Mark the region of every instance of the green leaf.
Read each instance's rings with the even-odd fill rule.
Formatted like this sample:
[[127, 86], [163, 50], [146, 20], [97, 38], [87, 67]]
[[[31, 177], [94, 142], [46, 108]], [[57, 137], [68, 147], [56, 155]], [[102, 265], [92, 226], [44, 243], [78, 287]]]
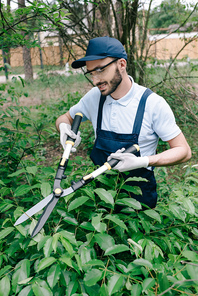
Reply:
[[144, 213], [145, 214], [151, 218], [159, 222], [160, 224], [161, 222], [161, 217], [160, 216], [155, 210], [149, 209], [150, 210], [145, 210]]
[[98, 269], [92, 269], [90, 270], [86, 273], [84, 277], [84, 281], [87, 286], [92, 286], [96, 284], [102, 277], [103, 273]]
[[71, 244], [70, 244], [68, 240], [62, 237], [61, 236], [61, 241], [64, 247], [71, 257], [73, 255], [74, 251]]
[[36, 167], [38, 166], [33, 166], [31, 167], [26, 167], [27, 172], [30, 174], [34, 175], [35, 176], [38, 168]]
[[0, 240], [1, 240], [10, 234], [14, 229], [14, 227], [8, 227], [0, 231]]
[[52, 243], [53, 239], [53, 237], [50, 237], [46, 242], [43, 249], [45, 257], [49, 257], [53, 249]]
[[123, 189], [134, 194], [138, 195], [142, 195], [142, 191], [141, 191], [140, 187], [136, 186], [131, 186], [126, 184], [122, 186], [122, 190]]
[[23, 169], [17, 170], [17, 171], [13, 173], [8, 175], [8, 177], [14, 177], [18, 176], [23, 173], [26, 173], [26, 171], [23, 167]]
[[127, 228], [125, 224], [122, 220], [118, 219], [120, 218], [115, 215], [107, 215], [103, 218], [106, 219], [110, 220], [122, 228], [125, 228], [123, 229], [127, 230]]
[[41, 193], [43, 197], [47, 197], [51, 192], [51, 187], [49, 183], [47, 182], [43, 182], [41, 185]]
[[37, 272], [38, 272], [48, 267], [54, 263], [55, 261], [56, 263], [56, 259], [53, 257], [48, 257], [43, 259], [42, 259], [38, 265]]
[[94, 231], [94, 228], [90, 222], [84, 222], [80, 224], [80, 227], [84, 229]]
[[153, 269], [153, 267], [152, 263], [147, 260], [143, 259], [137, 259], [133, 261], [134, 264], [147, 267], [150, 269]]
[[31, 281], [33, 277], [28, 277], [30, 278], [27, 278], [17, 283], [20, 285], [23, 285]]
[[104, 262], [100, 260], [96, 259], [95, 259], [88, 261], [86, 264], [86, 265], [91, 266], [103, 266], [104, 268]]
[[173, 218], [176, 218], [183, 221], [184, 222], [185, 222], [186, 216], [186, 214], [181, 207], [178, 206], [173, 204], [170, 204], [169, 207], [170, 212], [173, 214]]
[[142, 288], [140, 284], [134, 284], [133, 286], [132, 284], [131, 291], [131, 295], [134, 296], [138, 296], [142, 295]]
[[93, 226], [97, 231], [102, 233], [106, 231], [107, 225], [104, 223], [100, 222], [102, 215], [103, 214], [99, 214], [96, 216], [92, 217], [92, 224]]
[[103, 233], [99, 233], [94, 236], [96, 242], [97, 242], [101, 249], [106, 251], [109, 248], [115, 245], [115, 241], [114, 241], [113, 237], [105, 233], [101, 234]]
[[198, 266], [194, 266], [189, 264], [188, 263], [186, 268], [189, 275], [191, 279], [195, 279], [198, 280]]
[[73, 233], [69, 232], [65, 230], [64, 230], [60, 232], [59, 233], [59, 234], [67, 239], [71, 244], [76, 245], [77, 245], [77, 242]]
[[[166, 275], [167, 274], [164, 274], [160, 273], [158, 277], [158, 281], [160, 290], [162, 292], [166, 290], [170, 287], [168, 279]], [[173, 295], [169, 293], [171, 292], [165, 294], [168, 295]]]
[[53, 293], [52, 292], [45, 281], [41, 281], [41, 282], [36, 281], [32, 286], [33, 292], [34, 292], [35, 296], [42, 296], [40, 295], [47, 296], [53, 296]]
[[68, 211], [71, 211], [79, 207], [85, 203], [85, 202], [90, 198], [86, 196], [83, 196], [79, 197], [74, 200], [70, 203], [68, 207]]
[[3, 277], [0, 281], [0, 296], [8, 296], [10, 291], [10, 281], [8, 277], [9, 276], [7, 276]]
[[56, 265], [52, 265], [48, 273], [47, 277], [47, 281], [48, 283], [52, 290], [58, 281], [60, 277], [61, 270], [59, 265], [55, 264]]
[[30, 272], [30, 261], [27, 259], [25, 259], [21, 261], [15, 266], [15, 271], [12, 277], [12, 286], [15, 293], [17, 289], [17, 285], [22, 281], [28, 278], [29, 278]]
[[124, 204], [134, 209], [137, 209], [138, 210], [142, 208], [141, 203], [136, 200], [132, 198], [125, 198], [117, 200], [116, 204], [117, 203], [120, 204], [118, 203]]
[[124, 277], [122, 275], [116, 274], [114, 275], [110, 278], [108, 282], [108, 286], [106, 287], [108, 287], [109, 295], [111, 295], [119, 291], [123, 285], [124, 281]]
[[153, 278], [148, 278], [144, 280], [142, 284], [143, 288], [143, 292], [145, 292], [155, 285], [155, 279]]
[[18, 295], [19, 296], [32, 296], [33, 294], [32, 287], [30, 286], [26, 286], [26, 287], [22, 289]]
[[25, 229], [22, 225], [19, 225], [15, 226], [18, 231], [25, 237], [27, 236], [27, 229]]
[[98, 295], [103, 296], [109, 296], [108, 288], [107, 287], [105, 283], [101, 286], [99, 293], [100, 291], [100, 294]]
[[22, 289], [18, 295], [19, 296], [31, 296], [33, 292], [32, 291], [32, 287], [30, 286], [26, 286], [26, 287]]
[[178, 236], [179, 237], [183, 239], [184, 239], [184, 237], [182, 231], [178, 228], [174, 228], [173, 226], [172, 231], [172, 232]]
[[93, 191], [100, 197], [101, 201], [102, 200], [106, 203], [108, 203], [112, 205], [114, 205], [114, 201], [113, 197], [110, 192], [109, 192], [102, 188], [98, 188]]
[[52, 247], [54, 251], [54, 253], [56, 253], [58, 242], [60, 235], [59, 233], [55, 233], [53, 236], [52, 245]]
[[188, 259], [188, 260], [193, 261], [198, 261], [198, 254], [192, 251], [185, 250], [187, 251], [184, 251], [183, 250], [182, 255]]
[[109, 248], [105, 251], [105, 255], [108, 256], [106, 255], [110, 255], [123, 252], [125, 251], [129, 251], [130, 250], [129, 247], [123, 244], [118, 244], [120, 245], [116, 245]]
[[195, 213], [195, 207], [191, 200], [189, 198], [187, 199], [186, 197], [184, 200], [183, 198], [182, 204], [185, 209], [186, 209], [189, 214], [194, 215]]
[[[3, 268], [1, 268], [0, 272], [0, 276], [1, 278], [3, 274], [4, 276], [5, 272], [6, 274], [8, 270], [12, 268], [12, 266], [11, 265], [7, 265]], [[1, 264], [0, 263], [0, 265], [1, 265]]]
[[69, 224], [77, 226], [78, 225], [78, 221], [73, 217], [68, 214], [66, 214], [63, 220]]
[[24, 184], [22, 185], [21, 185], [17, 188], [16, 189], [14, 193], [14, 196], [17, 196], [15, 197], [25, 195], [27, 193], [32, 189], [31, 186], [27, 185], [28, 184]]

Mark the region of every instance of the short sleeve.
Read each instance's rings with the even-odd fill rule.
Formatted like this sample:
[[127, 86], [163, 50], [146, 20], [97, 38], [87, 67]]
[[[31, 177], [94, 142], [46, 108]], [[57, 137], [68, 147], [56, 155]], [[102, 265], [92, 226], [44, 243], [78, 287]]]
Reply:
[[153, 121], [153, 129], [158, 136], [164, 141], [168, 141], [174, 138], [179, 135], [182, 132], [176, 123], [175, 117], [170, 107], [166, 101], [161, 97], [157, 95], [151, 95], [151, 99], [156, 103], [152, 104], [153, 110], [152, 123]]

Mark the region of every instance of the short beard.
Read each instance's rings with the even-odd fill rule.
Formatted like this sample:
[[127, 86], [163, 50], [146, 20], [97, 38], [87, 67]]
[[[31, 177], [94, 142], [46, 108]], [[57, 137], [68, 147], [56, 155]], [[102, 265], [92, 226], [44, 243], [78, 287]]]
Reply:
[[[107, 81], [103, 82], [104, 83], [108, 84], [110, 85], [110, 89], [106, 94], [104, 91], [104, 94], [101, 90], [101, 93], [103, 93], [103, 95], [107, 96], [112, 94], [112, 93], [116, 91], [117, 87], [119, 86], [122, 81], [122, 77], [118, 69], [119, 68], [116, 68], [114, 77], [112, 79], [109, 83]], [[98, 85], [101, 84], [102, 84], [102, 83], [98, 83]]]

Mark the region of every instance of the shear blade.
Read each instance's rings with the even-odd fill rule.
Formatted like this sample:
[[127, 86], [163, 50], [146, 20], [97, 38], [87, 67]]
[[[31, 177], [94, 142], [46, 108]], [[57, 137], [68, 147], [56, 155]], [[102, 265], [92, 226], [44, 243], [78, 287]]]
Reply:
[[50, 201], [53, 197], [53, 193], [51, 193], [51, 194], [42, 200], [34, 206], [31, 208], [21, 216], [18, 218], [14, 225], [15, 226], [16, 226], [22, 223], [32, 216], [36, 213], [43, 209]]
[[[37, 224], [32, 233], [31, 237], [34, 237], [42, 228], [50, 215], [59, 199], [54, 196], [49, 202], [46, 207], [39, 219]], [[68, 195], [74, 191], [72, 187], [68, 187], [70, 188], [63, 190], [61, 197]]]
[[54, 196], [52, 199], [47, 205], [45, 209], [39, 219], [36, 226], [35, 227], [32, 233], [31, 237], [34, 237], [42, 228], [50, 215], [53, 210], [55, 206], [58, 201], [58, 200], [59, 199]]

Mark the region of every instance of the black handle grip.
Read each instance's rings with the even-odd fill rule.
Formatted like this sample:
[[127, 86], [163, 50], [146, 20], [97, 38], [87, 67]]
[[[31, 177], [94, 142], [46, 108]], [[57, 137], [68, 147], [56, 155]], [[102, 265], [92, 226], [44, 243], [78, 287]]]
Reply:
[[[76, 113], [72, 124], [71, 130], [76, 134], [77, 134], [79, 128], [83, 115], [80, 113]], [[68, 136], [67, 141], [71, 141], [74, 142], [75, 140]]]
[[[130, 153], [134, 154], [139, 151], [139, 146], [135, 144], [136, 145], [134, 145], [130, 147], [123, 151], [125, 152], [122, 153]], [[119, 160], [115, 159], [111, 159], [108, 163], [111, 167], [112, 168], [118, 164]]]

